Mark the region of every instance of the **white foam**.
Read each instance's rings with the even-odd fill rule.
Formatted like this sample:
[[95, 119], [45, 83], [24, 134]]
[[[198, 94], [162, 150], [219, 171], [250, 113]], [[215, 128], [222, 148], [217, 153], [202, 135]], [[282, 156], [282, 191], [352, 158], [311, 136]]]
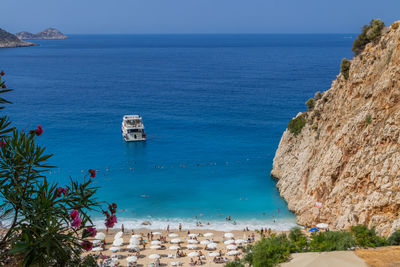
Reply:
[[[289, 230], [297, 225], [294, 219], [276, 219], [276, 221], [251, 219], [245, 220], [236, 220], [236, 224], [222, 220], [200, 220], [203, 224], [202, 228], [196, 225], [197, 221], [193, 219], [183, 218], [139, 218], [135, 219], [131, 218], [124, 218], [118, 217], [118, 223], [115, 224], [114, 228], [120, 228], [123, 223], [125, 229], [136, 229], [143, 228], [151, 230], [164, 230], [169, 225], [171, 229], [178, 229], [180, 222], [184, 229], [199, 229], [197, 230], [205, 229], [223, 231], [242, 230], [247, 227], [251, 230], [254, 230], [264, 228], [269, 228], [273, 230], [280, 230], [282, 231]], [[105, 229], [104, 220], [95, 220], [94, 221], [95, 226], [100, 229]], [[145, 221], [149, 221], [152, 225], [141, 225]]]

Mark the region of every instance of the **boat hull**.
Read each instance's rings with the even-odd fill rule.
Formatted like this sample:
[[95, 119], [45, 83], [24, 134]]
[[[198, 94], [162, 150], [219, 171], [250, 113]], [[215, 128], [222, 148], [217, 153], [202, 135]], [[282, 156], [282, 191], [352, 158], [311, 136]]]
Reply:
[[137, 142], [146, 141], [146, 138], [135, 138], [137, 139], [129, 137], [128, 137], [124, 135], [123, 137], [126, 142]]

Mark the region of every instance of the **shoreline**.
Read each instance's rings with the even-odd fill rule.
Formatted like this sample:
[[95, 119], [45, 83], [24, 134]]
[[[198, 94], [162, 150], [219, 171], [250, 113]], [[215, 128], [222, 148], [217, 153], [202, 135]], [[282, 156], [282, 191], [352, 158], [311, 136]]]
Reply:
[[[260, 220], [254, 219], [230, 221], [220, 220], [210, 220], [186, 218], [124, 218], [118, 217], [118, 223], [114, 224], [116, 228], [121, 228], [122, 223], [126, 229], [140, 229], [155, 230], [166, 229], [168, 225], [171, 230], [178, 230], [179, 224], [182, 224], [183, 228], [196, 231], [208, 230], [217, 231], [241, 231], [246, 228], [251, 229], [249, 230], [270, 229], [276, 231], [287, 231], [296, 226], [303, 227], [297, 224], [295, 219], [290, 218], [280, 219], [280, 218], [273, 220]], [[94, 218], [93, 222], [97, 229], [105, 229], [104, 223], [104, 219]], [[196, 223], [201, 222], [201, 227]]]
[[21, 42], [23, 43], [11, 42], [1, 43], [0, 41], [0, 48], [17, 48], [24, 47], [39, 46], [39, 44], [23, 41]]

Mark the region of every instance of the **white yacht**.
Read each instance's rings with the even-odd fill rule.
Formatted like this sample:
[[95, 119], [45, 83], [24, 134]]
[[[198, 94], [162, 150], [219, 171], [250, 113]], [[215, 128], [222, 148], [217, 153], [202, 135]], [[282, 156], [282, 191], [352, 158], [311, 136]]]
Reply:
[[122, 135], [125, 141], [129, 142], [130, 141], [144, 141], [146, 140], [146, 136], [142, 119], [139, 115], [126, 115], [123, 117], [122, 126]]

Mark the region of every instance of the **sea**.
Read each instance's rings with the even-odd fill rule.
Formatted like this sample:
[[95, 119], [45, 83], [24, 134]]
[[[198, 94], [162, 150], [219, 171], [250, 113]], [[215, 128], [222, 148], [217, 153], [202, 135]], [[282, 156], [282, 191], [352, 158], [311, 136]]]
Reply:
[[[0, 68], [6, 72], [5, 79], [9, 88], [15, 89], [6, 97], [13, 102], [4, 111], [19, 129], [27, 131], [41, 124], [45, 132], [37, 140], [53, 156], [49, 162], [56, 167], [46, 174], [49, 180], [63, 186], [71, 179], [82, 181], [88, 178], [88, 169], [98, 170], [94, 183], [99, 188], [96, 196], [106, 210], [108, 203], [117, 203], [118, 228], [122, 224], [127, 228], [140, 228], [143, 221], [149, 221], [151, 229], [177, 228], [180, 222], [184, 228], [196, 229], [200, 220], [203, 228], [221, 230], [272, 228], [280, 231], [296, 226], [296, 218], [278, 192], [275, 181], [270, 175], [274, 155], [289, 121], [297, 114], [306, 110], [305, 102], [317, 92], [327, 90], [339, 72], [342, 58], [350, 58], [354, 34], [338, 34], [190, 35], [71, 35], [65, 40], [34, 40], [39, 46], [20, 48], [0, 49]], [[121, 136], [121, 121], [124, 114], [139, 114], [143, 119], [148, 141], [126, 143]], [[97, 227], [104, 228], [104, 216], [99, 212], [92, 212], [92, 217]]]

